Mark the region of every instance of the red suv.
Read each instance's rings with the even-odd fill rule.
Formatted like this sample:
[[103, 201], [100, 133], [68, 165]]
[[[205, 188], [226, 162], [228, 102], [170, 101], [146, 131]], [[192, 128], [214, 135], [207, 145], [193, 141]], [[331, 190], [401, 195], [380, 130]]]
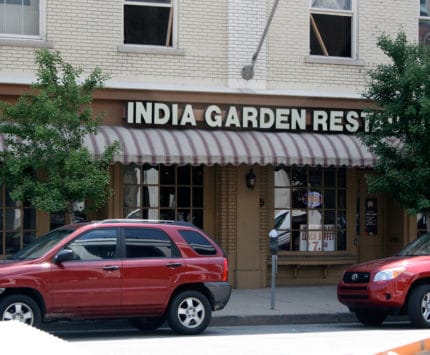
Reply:
[[339, 301], [347, 306], [357, 317], [360, 322], [366, 325], [377, 325], [382, 323], [389, 314], [407, 314], [413, 326], [421, 328], [430, 328], [430, 233], [420, 237], [408, 245], [399, 253], [392, 257], [356, 265], [347, 269], [337, 287], [337, 296]]
[[205, 330], [211, 319], [211, 312], [223, 309], [230, 298], [231, 286], [227, 281], [228, 271], [227, 258], [219, 246], [199, 229], [189, 224], [178, 222], [152, 222], [136, 220], [105, 220], [100, 222], [68, 225], [54, 230], [33, 242], [8, 259], [0, 261], [0, 320], [18, 320], [37, 327], [41, 322], [59, 319], [130, 318], [141, 329], [156, 329], [166, 320], [174, 331], [181, 334], [198, 334]]

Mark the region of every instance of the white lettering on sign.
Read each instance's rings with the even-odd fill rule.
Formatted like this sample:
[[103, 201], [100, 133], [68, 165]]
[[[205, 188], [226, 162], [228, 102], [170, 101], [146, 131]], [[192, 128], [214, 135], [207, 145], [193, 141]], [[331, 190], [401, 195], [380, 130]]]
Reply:
[[[233, 106], [229, 108], [225, 121], [225, 127], [231, 127], [240, 128], [241, 126], [239, 117], [236, 107]], [[222, 124], [222, 116], [221, 118], [221, 126]]]
[[320, 131], [318, 130], [324, 131], [324, 132], [328, 130], [328, 116], [327, 112], [318, 110], [315, 110], [313, 116], [313, 130], [316, 131]]
[[133, 125], [178, 126], [188, 126], [195, 127], [199, 122], [211, 128], [279, 130], [290, 131], [303, 131], [310, 130], [316, 132], [353, 133], [363, 130], [369, 133], [369, 123], [367, 117], [367, 113], [356, 110], [338, 110], [279, 107], [249, 106], [223, 106], [212, 104], [203, 109], [203, 115], [201, 108], [195, 110], [192, 104], [185, 104], [156, 102], [128, 101], [126, 108], [126, 123]]

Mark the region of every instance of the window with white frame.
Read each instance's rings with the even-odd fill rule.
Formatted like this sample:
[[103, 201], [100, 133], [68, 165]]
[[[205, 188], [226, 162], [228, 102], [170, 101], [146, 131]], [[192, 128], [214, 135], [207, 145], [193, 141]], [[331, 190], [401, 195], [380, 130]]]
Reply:
[[17, 37], [25, 37], [30, 38], [35, 37], [40, 37], [40, 28], [41, 0], [0, 0], [0, 36]]
[[420, 4], [419, 25], [419, 42], [422, 44], [429, 45], [430, 43], [430, 0], [420, 0]]
[[124, 0], [124, 44], [161, 46], [172, 47], [173, 45], [174, 17], [174, 0]]
[[354, 13], [353, 8], [353, 0], [311, 0], [310, 27], [310, 54], [319, 56], [353, 58]]

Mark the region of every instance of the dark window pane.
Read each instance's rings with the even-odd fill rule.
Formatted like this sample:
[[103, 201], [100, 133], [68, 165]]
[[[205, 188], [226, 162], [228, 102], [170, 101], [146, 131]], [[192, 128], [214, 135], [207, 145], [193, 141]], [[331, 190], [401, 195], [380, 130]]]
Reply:
[[200, 228], [203, 228], [203, 209], [194, 209], [192, 213], [193, 213], [192, 219], [192, 223], [196, 226]]
[[292, 207], [295, 208], [302, 208], [306, 207], [305, 200], [306, 202], [305, 196], [307, 192], [307, 190], [303, 189], [293, 189], [292, 198]]
[[175, 167], [173, 166], [161, 166], [160, 171], [160, 184], [163, 185], [174, 185], [176, 182], [176, 180], [175, 175], [176, 177], [175, 171]]
[[[328, 53], [328, 56], [351, 57], [351, 17], [345, 16], [339, 16], [320, 14], [312, 14], [314, 20], [317, 28], [321, 36]], [[318, 40], [311, 21], [310, 30], [310, 55], [325, 55]]]
[[178, 231], [185, 241], [189, 244], [191, 248], [199, 254], [204, 255], [215, 255], [217, 252], [213, 245], [203, 236], [199, 233], [195, 231], [183, 230]]
[[339, 189], [338, 192], [338, 204], [337, 208], [342, 209], [346, 209], [346, 190], [342, 189]]
[[336, 190], [332, 189], [326, 189], [324, 195], [324, 207], [328, 209], [335, 209], [336, 207], [336, 197], [335, 199], [336, 194]]
[[292, 172], [291, 183], [293, 187], [307, 186], [307, 172], [306, 168], [293, 167], [292, 170]]
[[178, 207], [191, 207], [191, 188], [189, 187], [178, 187]]
[[198, 185], [202, 186], [204, 181], [203, 166], [199, 166], [197, 167], [193, 167], [192, 170], [192, 176], [193, 182], [192, 180], [193, 185]]
[[172, 208], [176, 206], [176, 202], [175, 189], [174, 187], [160, 187], [160, 207], [168, 207]]
[[201, 187], [194, 187], [193, 190], [193, 196], [192, 207], [198, 207], [202, 208], [203, 206], [203, 188]]
[[346, 187], [346, 170], [345, 168], [342, 168], [338, 169], [338, 182], [337, 184], [338, 188]]
[[336, 168], [331, 167], [329, 168], [324, 169], [324, 183], [325, 187], [334, 187], [336, 184]]
[[160, 219], [163, 220], [176, 220], [175, 211], [174, 209], [160, 209]]
[[25, 210], [24, 208], [24, 216], [23, 223], [24, 229], [36, 229], [36, 210], [34, 209], [30, 209], [26, 208]]
[[178, 167], [177, 169], [178, 181], [178, 185], [190, 185], [191, 183], [191, 167], [189, 166], [185, 166], [183, 167]]
[[143, 6], [124, 5], [124, 43], [129, 44], [161, 45], [166, 46], [169, 18], [171, 7]]
[[312, 189], [315, 187], [320, 187], [322, 184], [322, 168], [318, 167], [313, 167], [315, 168], [309, 168], [309, 180], [310, 188]]
[[324, 216], [324, 224], [329, 225], [335, 225], [336, 223], [336, 213], [333, 209], [333, 211], [325, 211]]

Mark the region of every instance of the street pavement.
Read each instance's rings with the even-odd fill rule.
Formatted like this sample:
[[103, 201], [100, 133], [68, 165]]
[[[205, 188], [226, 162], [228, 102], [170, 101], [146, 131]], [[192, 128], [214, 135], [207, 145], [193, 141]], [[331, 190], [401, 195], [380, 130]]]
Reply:
[[211, 326], [246, 325], [277, 324], [329, 323], [344, 323], [357, 321], [354, 314], [350, 312], [347, 307], [343, 305], [337, 300], [336, 289], [336, 285], [320, 285], [316, 286], [303, 286], [275, 287], [273, 293], [271, 288], [249, 289], [233, 289], [229, 302], [224, 310], [213, 312]]

